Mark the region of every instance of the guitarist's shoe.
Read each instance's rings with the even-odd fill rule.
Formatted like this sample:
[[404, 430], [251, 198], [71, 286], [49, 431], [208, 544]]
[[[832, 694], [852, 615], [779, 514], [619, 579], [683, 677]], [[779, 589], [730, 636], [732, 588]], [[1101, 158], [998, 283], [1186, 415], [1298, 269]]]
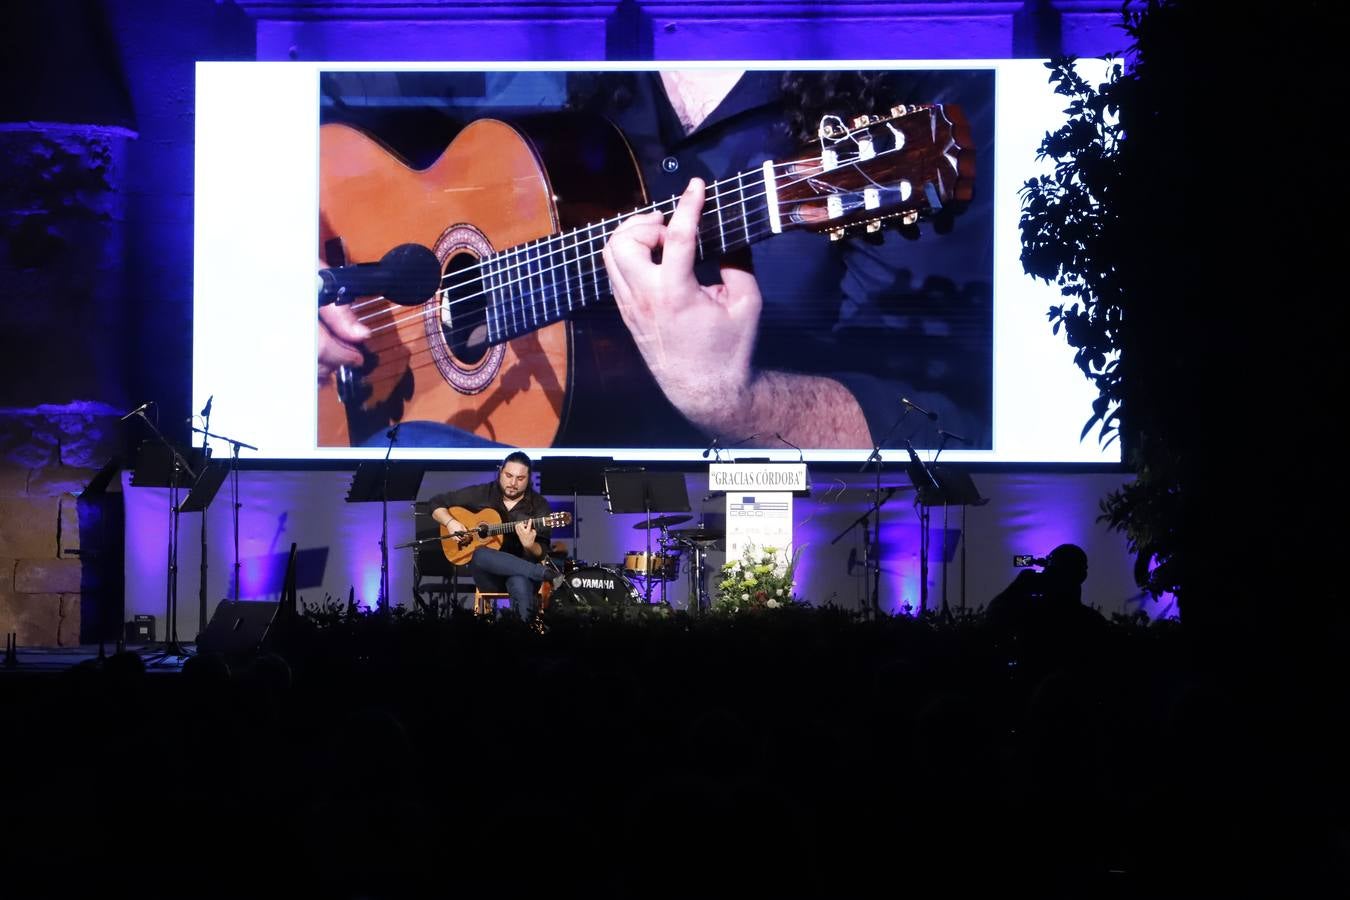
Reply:
[[550, 592], [556, 590], [561, 587], [565, 580], [565, 576], [551, 557], [546, 554], [541, 560], [541, 565], [550, 575], [548, 583]]

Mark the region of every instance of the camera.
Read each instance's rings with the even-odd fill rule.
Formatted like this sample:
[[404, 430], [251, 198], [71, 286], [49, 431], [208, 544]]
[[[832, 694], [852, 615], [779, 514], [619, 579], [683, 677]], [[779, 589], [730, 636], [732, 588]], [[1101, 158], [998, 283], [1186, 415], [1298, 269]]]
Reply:
[[1026, 568], [1046, 565], [1047, 560], [1044, 558], [1040, 558], [1030, 555], [1014, 555], [1013, 560], [1014, 567], [1021, 568]]

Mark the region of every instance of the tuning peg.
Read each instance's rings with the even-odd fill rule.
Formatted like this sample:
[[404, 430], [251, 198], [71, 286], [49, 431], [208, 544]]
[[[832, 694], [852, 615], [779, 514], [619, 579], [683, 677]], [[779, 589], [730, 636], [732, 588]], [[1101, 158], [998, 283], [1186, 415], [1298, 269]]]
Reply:
[[901, 104], [892, 107], [890, 110], [890, 116], [897, 118], [901, 116], [905, 113], [905, 106]]
[[828, 231], [829, 241], [840, 241], [844, 236], [844, 228], [835, 228]]
[[919, 214], [917, 210], [908, 210], [903, 213], [901, 217], [902, 224], [907, 225], [911, 225], [917, 222], [919, 217]]
[[867, 126], [872, 121], [868, 115], [862, 115], [855, 118], [852, 123], [852, 128], [859, 128]]
[[879, 220], [874, 220], [866, 223], [866, 229], [867, 233], [876, 233], [882, 230], [882, 222]]

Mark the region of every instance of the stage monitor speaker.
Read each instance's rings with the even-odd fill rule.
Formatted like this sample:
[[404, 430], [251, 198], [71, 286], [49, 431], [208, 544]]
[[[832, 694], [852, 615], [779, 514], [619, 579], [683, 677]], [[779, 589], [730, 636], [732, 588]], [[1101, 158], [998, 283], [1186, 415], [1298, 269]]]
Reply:
[[210, 621], [198, 639], [198, 651], [204, 653], [222, 653], [228, 655], [243, 655], [255, 652], [260, 648], [275, 620], [280, 604], [276, 601], [242, 601], [222, 600], [218, 605]]
[[129, 644], [144, 643], [154, 643], [156, 639], [155, 617], [152, 615], [136, 614], [133, 620], [125, 623], [125, 642]]

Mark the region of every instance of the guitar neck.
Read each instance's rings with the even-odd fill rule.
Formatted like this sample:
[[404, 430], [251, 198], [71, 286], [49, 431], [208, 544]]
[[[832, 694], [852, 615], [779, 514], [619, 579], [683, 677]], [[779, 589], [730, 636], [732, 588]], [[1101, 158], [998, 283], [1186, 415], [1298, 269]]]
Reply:
[[[669, 218], [679, 198], [671, 198], [612, 218], [507, 249], [479, 262], [479, 275], [487, 303], [487, 341], [491, 344], [502, 343], [566, 318], [571, 314], [610, 297], [610, 288], [601, 253], [613, 229], [627, 217], [656, 211]], [[715, 258], [746, 247], [777, 232], [776, 189], [766, 189], [775, 177], [768, 166], [763, 170], [746, 172], [707, 185], [696, 250], [699, 259]]]
[[[514, 530], [516, 526], [521, 520], [513, 520], [495, 524], [487, 525], [486, 530], [487, 535], [492, 535], [505, 534]], [[527, 520], [536, 528], [541, 527], [549, 516], [538, 516]], [[478, 530], [481, 532], [483, 526], [480, 525]]]
[[[906, 225], [941, 209], [951, 201], [970, 201], [975, 162], [966, 121], [955, 106], [894, 106], [888, 115], [859, 117], [850, 126], [828, 115], [821, 123], [819, 155], [808, 154], [782, 162], [767, 161], [760, 169], [744, 172], [707, 185], [695, 251], [699, 260], [719, 257], [791, 228], [802, 227], [840, 238], [851, 228], [879, 231], [884, 220], [898, 218]], [[672, 198], [599, 222], [502, 251], [480, 261], [476, 279], [452, 286], [445, 314], [452, 317], [455, 291], [475, 289], [486, 304], [487, 343], [496, 344], [529, 333], [610, 296], [610, 288], [601, 256], [606, 240], [619, 223], [633, 215], [657, 211], [669, 217], [679, 198]]]

